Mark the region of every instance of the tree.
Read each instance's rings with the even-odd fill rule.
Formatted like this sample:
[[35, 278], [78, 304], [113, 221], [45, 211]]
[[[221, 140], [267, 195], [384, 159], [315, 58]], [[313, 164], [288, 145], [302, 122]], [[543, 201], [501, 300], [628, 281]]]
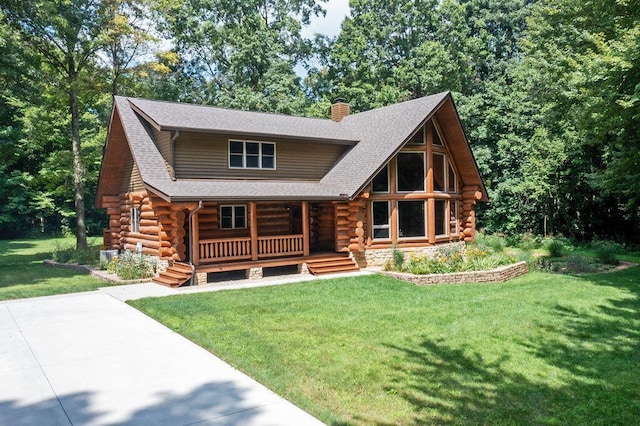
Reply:
[[108, 13], [109, 1], [83, 0], [6, 0], [0, 7], [8, 23], [19, 35], [25, 47], [37, 53], [46, 64], [45, 77], [51, 85], [64, 94], [67, 100], [68, 113], [70, 117], [69, 129], [71, 145], [76, 226], [76, 244], [79, 249], [87, 246], [84, 185], [85, 167], [83, 160], [81, 141], [81, 113], [79, 109], [79, 93], [88, 83], [87, 74], [92, 70], [97, 52], [108, 45], [108, 39], [105, 35], [110, 31], [112, 21]]
[[543, 124], [554, 130], [552, 136], [563, 140], [567, 159], [566, 169], [572, 181], [563, 188], [569, 210], [573, 210], [578, 229], [587, 236], [640, 235], [637, 219], [640, 212], [640, 132], [640, 28], [640, 5], [636, 2], [609, 0], [601, 1], [551, 0], [536, 7], [530, 21], [530, 28], [523, 43], [530, 68], [547, 81], [546, 90], [535, 93], [540, 110], [544, 112]]
[[300, 35], [301, 26], [309, 23], [310, 16], [324, 12], [315, 0], [262, 0], [222, 2], [209, 0], [162, 1], [156, 8], [165, 36], [173, 40], [176, 52], [184, 61], [188, 75], [202, 75], [206, 86], [207, 98], [202, 102], [245, 109], [291, 113], [301, 113], [307, 103], [298, 77], [294, 68], [303, 64], [311, 55], [311, 43]]

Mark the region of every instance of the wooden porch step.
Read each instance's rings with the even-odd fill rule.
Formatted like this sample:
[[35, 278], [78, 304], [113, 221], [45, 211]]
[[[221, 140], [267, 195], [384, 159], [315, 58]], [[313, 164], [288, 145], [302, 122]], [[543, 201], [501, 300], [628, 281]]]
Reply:
[[153, 282], [162, 285], [170, 287], [179, 287], [189, 282], [191, 278], [191, 266], [186, 264], [176, 262], [165, 271], [160, 272], [158, 276], [152, 279]]
[[360, 270], [352, 259], [346, 255], [332, 255], [330, 256], [325, 256], [307, 260], [307, 265], [311, 274], [317, 275], [346, 272], [356, 272]]

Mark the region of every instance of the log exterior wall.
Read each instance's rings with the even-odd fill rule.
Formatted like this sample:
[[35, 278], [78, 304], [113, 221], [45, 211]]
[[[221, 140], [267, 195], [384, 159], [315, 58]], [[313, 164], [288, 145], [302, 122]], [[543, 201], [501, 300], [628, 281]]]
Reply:
[[[125, 192], [117, 195], [103, 195], [103, 203], [107, 208], [107, 213], [109, 217], [109, 232], [111, 239], [111, 249], [136, 251], [138, 243], [142, 245], [142, 253], [164, 259], [185, 260], [187, 256], [185, 221], [189, 210], [196, 206], [192, 203], [177, 203], [171, 204], [145, 190]], [[131, 210], [134, 206], [140, 209], [139, 232], [133, 232], [131, 218]]]

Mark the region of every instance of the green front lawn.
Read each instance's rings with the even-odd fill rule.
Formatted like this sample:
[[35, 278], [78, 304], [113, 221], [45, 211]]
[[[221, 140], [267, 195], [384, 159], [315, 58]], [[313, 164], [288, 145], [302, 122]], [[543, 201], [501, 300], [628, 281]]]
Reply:
[[0, 240], [0, 300], [32, 297], [75, 292], [90, 291], [110, 284], [81, 272], [69, 269], [57, 268], [44, 265], [42, 260], [51, 258], [51, 253], [57, 246], [74, 244], [75, 238], [48, 238], [46, 239]]
[[538, 424], [631, 424], [640, 419], [640, 266], [619, 272], [579, 277], [535, 272], [503, 284], [416, 286], [378, 275], [310, 282], [281, 286], [140, 300], [129, 303], [214, 353], [328, 424]]

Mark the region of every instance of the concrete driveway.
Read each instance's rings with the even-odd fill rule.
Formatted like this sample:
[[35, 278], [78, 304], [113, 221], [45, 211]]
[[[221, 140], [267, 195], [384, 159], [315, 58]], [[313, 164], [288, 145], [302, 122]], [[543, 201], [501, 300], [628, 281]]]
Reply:
[[322, 423], [198, 346], [136, 310], [105, 293], [92, 292], [14, 301], [0, 302], [0, 425], [243, 425], [318, 425]]

